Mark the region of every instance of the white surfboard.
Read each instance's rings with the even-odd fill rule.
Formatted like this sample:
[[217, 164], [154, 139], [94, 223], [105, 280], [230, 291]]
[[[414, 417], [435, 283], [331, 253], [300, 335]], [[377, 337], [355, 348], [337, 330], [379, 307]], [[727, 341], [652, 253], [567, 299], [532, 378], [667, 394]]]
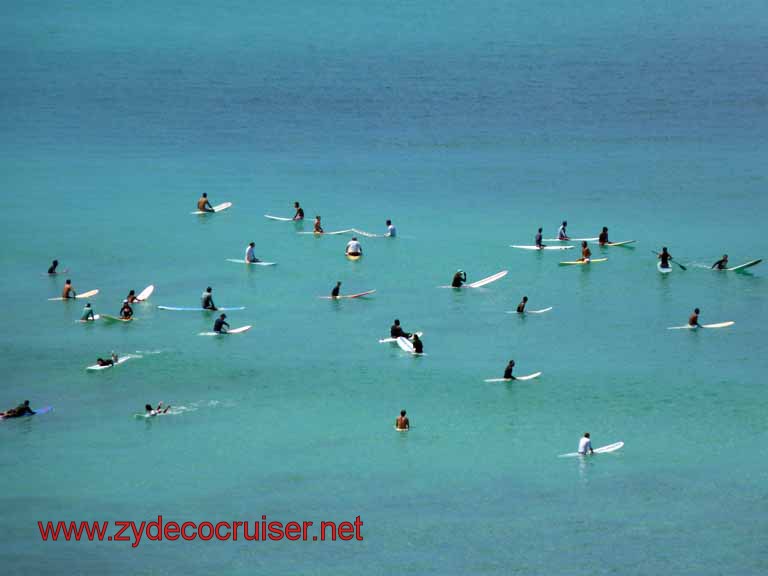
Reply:
[[112, 368], [123, 363], [128, 361], [132, 356], [124, 356], [119, 358], [114, 364], [105, 366], [100, 366], [97, 364], [85, 368], [90, 371], [95, 371], [107, 369]]
[[698, 326], [693, 326], [689, 325], [681, 326], [669, 327], [668, 330], [690, 329], [691, 330], [699, 328], [697, 327], [712, 329], [729, 327], [736, 323], [733, 321], [729, 321], [725, 322], [712, 324], [707, 324]]
[[[626, 240], [628, 241], [610, 242], [606, 243], [601, 246], [610, 247], [615, 247], [624, 246], [632, 244], [636, 242], [636, 240]], [[599, 245], [599, 240], [592, 243], [598, 243]]]
[[216, 336], [229, 335], [240, 334], [246, 332], [252, 328], [251, 324], [229, 330], [226, 332], [221, 332], [219, 333], [211, 331], [212, 332], [202, 332], [198, 335], [205, 336]]
[[502, 278], [508, 274], [508, 270], [503, 270], [493, 275], [477, 281], [472, 283], [466, 284], [465, 287], [474, 288], [478, 288], [484, 286], [488, 284], [496, 281]]
[[261, 266], [273, 266], [277, 264], [274, 262], [263, 262], [265, 261], [253, 262], [247, 261], [243, 259], [229, 259], [229, 258], [225, 261], [236, 263], [252, 265]]
[[409, 353], [415, 356], [423, 356], [427, 354], [421, 353], [416, 353], [413, 345], [411, 341], [402, 337], [398, 337], [397, 342], [398, 346], [404, 351]]
[[[392, 337], [388, 338], [379, 339], [379, 343], [397, 343], [397, 338], [390, 338]], [[420, 338], [423, 334], [424, 333], [419, 331], [414, 333], [419, 336]], [[412, 340], [413, 335], [412, 334], [410, 338], [409, 336], [409, 340]]]
[[153, 293], [155, 289], [155, 285], [149, 285], [137, 295], [137, 299], [142, 302], [148, 300]]
[[282, 217], [265, 214], [264, 216], [265, 218], [277, 221], [285, 222], [289, 222], [293, 221], [293, 218]]
[[757, 259], [738, 266], [727, 268], [726, 267], [725, 271], [736, 271], [751, 267], [756, 265], [762, 262], [762, 259]]
[[83, 320], [81, 319], [74, 322], [78, 323], [82, 323], [84, 324], [98, 320], [101, 316], [99, 314], [95, 314], [93, 317], [88, 319], [89, 320]]
[[[617, 442], [612, 444], [601, 447], [593, 450], [594, 454], [602, 454], [614, 452], [618, 450], [624, 446], [624, 442]], [[577, 452], [568, 453], [559, 455], [559, 457], [575, 457], [581, 455]]]
[[604, 262], [608, 260], [607, 258], [599, 258], [597, 259], [593, 258], [588, 261], [579, 260], [577, 261], [564, 261], [559, 263], [559, 265], [588, 265], [594, 263], [599, 263]]
[[518, 249], [539, 251], [542, 250], [567, 250], [575, 247], [571, 245], [559, 246], [546, 246], [538, 247], [534, 245], [510, 245], [510, 247]]
[[[225, 202], [212, 207], [214, 213], [220, 212], [229, 208], [234, 204], [231, 202]], [[191, 214], [198, 215], [209, 214], [212, 212], [196, 210], [198, 211], [191, 212]]]
[[320, 296], [317, 298], [324, 299], [332, 300], [347, 299], [353, 299], [367, 296], [376, 292], [375, 288], [373, 290], [365, 291], [365, 292], [348, 295], [340, 295], [336, 297], [330, 296]]
[[565, 239], [553, 238], [543, 239], [543, 242], [580, 242], [584, 241], [591, 242], [597, 241], [599, 239], [598, 237], [584, 238], [570, 238]]
[[663, 268], [660, 261], [657, 264], [657, 268], [660, 273], [665, 274], [670, 273], [672, 270], [671, 266], [666, 268]]
[[[74, 299], [86, 299], [91, 297], [99, 293], [98, 289], [94, 290], [88, 291], [76, 295]], [[57, 298], [49, 298], [48, 301], [59, 301], [72, 300], [72, 298], [55, 297]]]
[[330, 235], [335, 235], [346, 234], [355, 231], [352, 229], [345, 229], [341, 230], [319, 233], [312, 231], [303, 231], [297, 232], [297, 234], [306, 235], [315, 235], [319, 236]]
[[157, 305], [158, 310], [175, 311], [205, 311], [209, 312], [224, 311], [232, 311], [243, 310], [246, 308], [244, 306], [232, 307], [219, 307], [215, 310], [207, 309], [200, 307], [178, 307]]
[[382, 238], [388, 236], [385, 234], [379, 234], [367, 232], [362, 230], [356, 229], [353, 228], [352, 231], [356, 233], [365, 237], [374, 238]]
[[105, 322], [119, 322], [126, 323], [131, 322], [133, 321], [133, 317], [129, 318], [122, 318], [115, 316], [104, 314], [101, 315], [101, 316]]
[[530, 380], [537, 378], [541, 376], [542, 372], [537, 372], [528, 375], [520, 376], [516, 376], [511, 379], [499, 378], [485, 379], [484, 382], [492, 383], [497, 382], [510, 382], [514, 381], [519, 380], [523, 381]]
[[[536, 310], [527, 310], [520, 314], [522, 315], [529, 314], [540, 314], [545, 313], [552, 310], [554, 308], [552, 307], [547, 307], [547, 308]], [[510, 314], [519, 314], [516, 310], [514, 311], [508, 311], [505, 313]]]

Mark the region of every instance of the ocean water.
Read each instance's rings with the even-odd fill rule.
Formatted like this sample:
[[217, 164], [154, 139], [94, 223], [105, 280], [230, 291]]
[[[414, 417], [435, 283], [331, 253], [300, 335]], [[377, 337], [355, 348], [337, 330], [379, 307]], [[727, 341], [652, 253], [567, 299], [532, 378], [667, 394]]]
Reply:
[[[738, 274], [704, 269], [726, 252], [734, 265], [768, 255], [764, 231], [768, 119], [768, 11], [762, 2], [435, 3], [168, 3], [29, 2], [0, 4], [0, 165], [6, 210], [0, 211], [5, 331], [0, 335], [1, 407], [54, 405], [51, 414], [0, 422], [0, 547], [6, 572], [17, 574], [384, 574], [764, 574], [768, 569], [766, 440], [766, 264]], [[41, 542], [38, 520], [152, 521], [160, 514], [167, 521], [363, 521], [361, 542], [303, 542]], [[573, 236], [592, 236], [607, 225], [614, 240], [636, 239], [631, 248], [593, 248], [609, 261], [586, 268], [557, 266], [577, 251], [529, 253], [508, 246], [531, 243], [539, 225], [551, 237], [565, 218]], [[80, 291], [98, 288], [94, 311], [116, 315], [128, 290], [157, 285], [130, 325], [76, 324], [83, 302], [48, 302], [60, 293], [64, 277], [43, 274], [55, 257]], [[253, 325], [242, 337], [204, 338], [214, 319], [209, 313], [161, 311], [156, 305], [193, 306], [209, 284], [219, 305], [248, 307], [228, 314], [232, 326]], [[398, 226], [398, 239], [362, 239], [365, 256], [353, 264], [342, 256], [346, 238], [302, 236], [319, 213], [327, 230], [353, 227], [381, 233], [388, 217]], [[415, 358], [379, 341], [397, 316], [407, 330], [423, 329], [426, 357]], [[589, 430], [596, 446], [624, 440], [616, 454], [586, 459], [562, 459]], [[458, 267], [475, 280], [505, 269], [507, 277], [480, 290], [441, 290]], [[89, 374], [84, 368], [112, 350], [141, 356], [116, 369]], [[674, 331], [698, 305], [702, 322], [736, 321], [728, 330]], [[688, 270], [661, 276], [651, 252], [664, 245]], [[513, 357], [519, 374], [544, 371], [538, 381], [490, 384]], [[203, 190], [214, 204], [231, 200], [233, 208], [215, 216], [190, 215]], [[348, 293], [377, 289], [371, 298], [334, 302], [321, 299], [339, 279]], [[241, 257], [250, 240], [273, 268], [239, 266], [224, 259]], [[305, 224], [270, 222], [262, 214], [290, 215], [297, 199], [309, 217]], [[145, 402], [177, 406], [170, 417], [135, 419]], [[555, 307], [543, 316], [509, 315], [524, 294], [531, 308]], [[414, 430], [396, 434], [391, 425], [402, 407], [408, 410]]]

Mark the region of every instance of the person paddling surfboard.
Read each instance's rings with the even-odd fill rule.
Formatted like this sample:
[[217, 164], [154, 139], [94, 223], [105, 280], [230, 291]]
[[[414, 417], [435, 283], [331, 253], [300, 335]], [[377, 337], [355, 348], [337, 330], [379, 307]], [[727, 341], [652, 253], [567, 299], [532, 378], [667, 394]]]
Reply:
[[514, 360], [510, 360], [507, 366], [505, 367], [504, 374], [503, 378], [509, 380], [515, 380], [515, 378], [512, 373], [515, 366], [515, 362]]
[[208, 310], [218, 310], [213, 301], [212, 294], [212, 289], [209, 285], [203, 293], [201, 297], [201, 308]]
[[396, 418], [395, 425], [395, 429], [402, 431], [409, 430], [410, 426], [409, 420], [407, 416], [407, 413], [405, 409], [400, 411], [400, 416]]
[[451, 285], [454, 288], [461, 288], [464, 282], [466, 282], [467, 278], [466, 272], [460, 269], [454, 274], [454, 276]]
[[105, 367], [108, 366], [114, 366], [117, 362], [119, 358], [117, 354], [113, 351], [110, 358], [106, 359], [99, 357], [96, 362], [97, 366]]
[[293, 203], [296, 210], [296, 212], [293, 218], [294, 221], [300, 221], [304, 220], [304, 211], [302, 207], [301, 209], [299, 202], [297, 201]]
[[215, 212], [209, 201], [207, 197], [207, 193], [203, 193], [201, 197], [197, 202], [197, 207], [199, 211], [206, 212]]
[[568, 237], [566, 227], [567, 229], [567, 221], [563, 221], [561, 225], [558, 230], [557, 236], [558, 240], [565, 241], [569, 240], [570, 238]]
[[657, 256], [660, 261], [660, 267], [664, 269], [669, 269], [670, 265], [669, 263], [673, 258], [669, 253], [667, 247], [663, 247], [662, 252]]
[[728, 264], [728, 255], [724, 254], [722, 258], [716, 262], [711, 266], [711, 269], [723, 270], [727, 268]]
[[23, 403], [14, 408], [9, 409], [2, 413], [0, 413], [0, 417], [5, 418], [11, 418], [24, 416], [28, 414], [33, 416], [36, 412], [31, 409], [29, 400], [25, 400]]
[[528, 297], [524, 296], [520, 303], [518, 304], [517, 309], [516, 308], [517, 313], [521, 314], [525, 312], [525, 307], [528, 301]]

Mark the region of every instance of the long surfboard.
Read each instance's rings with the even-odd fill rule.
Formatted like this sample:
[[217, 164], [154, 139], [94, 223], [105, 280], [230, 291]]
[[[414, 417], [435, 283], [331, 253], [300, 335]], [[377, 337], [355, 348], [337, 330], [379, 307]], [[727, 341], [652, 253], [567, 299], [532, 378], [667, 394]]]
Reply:
[[510, 247], [518, 249], [538, 251], [545, 250], [565, 250], [572, 249], [575, 247], [571, 245], [559, 246], [546, 246], [538, 247], [534, 245], [510, 245]]
[[347, 295], [340, 295], [336, 297], [330, 296], [320, 296], [317, 298], [333, 300], [344, 299], [351, 299], [363, 297], [372, 294], [376, 292], [375, 288], [374, 290], [371, 290], [355, 294]]
[[565, 239], [553, 238], [543, 239], [544, 242], [580, 242], [584, 241], [591, 242], [598, 241], [599, 237], [583, 238], [570, 238]]
[[205, 309], [201, 307], [184, 307], [162, 306], [157, 306], [158, 310], [175, 311], [209, 311], [213, 312], [220, 311], [231, 311], [244, 310], [245, 308], [244, 306], [236, 307], [220, 307], [216, 309], [218, 310]]
[[61, 297], [51, 298], [47, 299], [50, 301], [60, 301], [76, 299], [84, 299], [89, 298], [99, 293], [98, 289], [78, 294], [73, 298], [65, 298]]
[[519, 314], [523, 315], [528, 314], [540, 314], [545, 313], [552, 310], [554, 308], [552, 307], [547, 307], [547, 308], [536, 310], [527, 310], [522, 313], [518, 313], [515, 309], [515, 311], [508, 311], [505, 313], [510, 314]]
[[[294, 221], [293, 218], [282, 217], [266, 214], [264, 216], [265, 218], [277, 221], [285, 222], [289, 222]], [[302, 220], [298, 220], [296, 221], [300, 221]]]
[[[598, 448], [593, 450], [594, 454], [602, 454], [614, 452], [618, 450], [624, 446], [624, 442], [617, 442], [612, 444], [604, 446]], [[559, 455], [558, 457], [575, 457], [581, 455], [577, 452], [568, 453]]]
[[[729, 327], [736, 323], [733, 321], [729, 321], [725, 322], [712, 324], [701, 325], [698, 327], [712, 329]], [[668, 330], [676, 330], [685, 329], [694, 330], [698, 328], [697, 326], [686, 325], [682, 326], [669, 327]]]
[[11, 420], [15, 418], [20, 418], [30, 416], [40, 415], [45, 414], [53, 410], [53, 406], [46, 406], [41, 408], [36, 409], [33, 414], [25, 414], [22, 416], [14, 416], [12, 417], [0, 416], [0, 419], [4, 420], [5, 419]]
[[306, 235], [314, 235], [318, 236], [329, 235], [337, 235], [349, 233], [354, 231], [354, 229], [343, 229], [345, 230], [340, 230], [320, 233], [312, 231], [303, 231], [297, 232], [297, 234]]
[[[379, 343], [397, 343], [397, 338], [392, 338], [391, 337], [387, 338], [379, 339]], [[424, 334], [423, 333], [419, 331], [414, 333], [420, 337]], [[413, 335], [407, 339], [412, 341]]]
[[493, 275], [469, 284], [465, 285], [465, 287], [474, 288], [478, 288], [486, 285], [496, 281], [502, 278], [508, 274], [508, 270], [503, 270]]
[[736, 271], [751, 267], [756, 265], [762, 262], [762, 259], [757, 259], [738, 266], [727, 268], [726, 267], [725, 271]]
[[413, 345], [411, 341], [402, 337], [398, 337], [397, 342], [398, 346], [404, 351], [409, 353], [415, 356], [423, 356], [427, 354], [421, 353], [416, 353]]
[[537, 378], [541, 376], [542, 372], [538, 372], [527, 375], [521, 376], [516, 376], [510, 379], [503, 378], [499, 378], [485, 379], [484, 382], [492, 383], [497, 382], [510, 382], [514, 381], [519, 380], [523, 381], [530, 380]]
[[105, 314], [103, 314], [99, 316], [104, 319], [102, 320], [109, 322], [121, 322], [125, 323], [133, 321], [132, 317], [127, 319], [114, 316]]
[[382, 238], [388, 236], [385, 234], [380, 234], [372, 233], [361, 230], [354, 228], [351, 230], [356, 233], [365, 237], [374, 238]]
[[[626, 240], [628, 241], [613, 242], [609, 242], [602, 245], [602, 246], [609, 247], [613, 247], [626, 246], [632, 244], [636, 242], [636, 240]], [[592, 242], [595, 243], [600, 243], [598, 242]]]
[[[213, 207], [213, 213], [217, 213], [225, 210], [231, 207], [234, 204], [231, 202], [224, 202]], [[200, 215], [209, 214], [212, 212], [206, 211], [197, 210], [190, 213], [194, 215]]]
[[93, 371], [108, 369], [121, 364], [128, 361], [132, 356], [124, 356], [119, 358], [118, 358], [117, 362], [113, 364], [105, 366], [100, 366], [97, 364], [87, 367], [86, 370]]
[[261, 266], [273, 266], [277, 264], [274, 262], [266, 262], [262, 261], [254, 262], [247, 261], [243, 259], [229, 259], [229, 258], [225, 261], [236, 263], [252, 265]]
[[608, 260], [607, 258], [601, 258], [595, 259], [593, 258], [588, 261], [579, 260], [577, 261], [568, 261], [560, 262], [559, 265], [584, 265], [593, 263], [597, 263], [604, 262]]
[[149, 285], [137, 295], [136, 299], [142, 302], [148, 300], [153, 293], [155, 289], [155, 285]]
[[93, 317], [88, 319], [89, 320], [84, 320], [80, 319], [75, 321], [77, 323], [82, 323], [84, 324], [92, 322], [97, 320], [101, 318], [102, 317], [98, 314], [94, 314], [94, 316]]
[[251, 324], [229, 330], [225, 332], [202, 332], [198, 334], [201, 336], [212, 336], [231, 335], [240, 334], [246, 332], [252, 328]]

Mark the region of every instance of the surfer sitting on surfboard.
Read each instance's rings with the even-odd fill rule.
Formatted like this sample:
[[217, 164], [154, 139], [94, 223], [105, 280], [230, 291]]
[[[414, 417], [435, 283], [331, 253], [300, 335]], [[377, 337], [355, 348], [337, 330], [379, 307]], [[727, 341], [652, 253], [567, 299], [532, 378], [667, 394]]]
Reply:
[[543, 228], [539, 227], [537, 233], [535, 237], [535, 246], [540, 249], [544, 247], [543, 243], [542, 242], [542, 229]]
[[515, 366], [515, 361], [511, 359], [505, 369], [503, 378], [506, 379], [510, 380], [514, 380], [515, 378], [512, 374], [513, 370]]
[[688, 321], [688, 325], [694, 327], [699, 327], [700, 325], [698, 320], [700, 312], [700, 308], [695, 308], [694, 312], [690, 317]]
[[566, 227], [567, 229], [567, 221], [563, 221], [561, 226], [559, 227], [558, 232], [558, 239], [561, 240], [568, 240], [570, 239], [567, 234]]
[[203, 193], [201, 197], [197, 202], [197, 207], [199, 211], [206, 212], [214, 212], [214, 210], [207, 198], [207, 193]]
[[[228, 331], [229, 325], [226, 321], [226, 314], [222, 313], [219, 318], [216, 319], [214, 324], [213, 331], [218, 334], [222, 333], [226, 333]], [[225, 325], [227, 329], [224, 328]]]
[[255, 246], [255, 242], [250, 242], [246, 250], [245, 257], [246, 262], [261, 262], [257, 257], [256, 259], [254, 252]]
[[337, 281], [336, 285], [332, 290], [331, 294], [331, 298], [338, 298], [340, 293], [341, 281]]
[[413, 343], [414, 353], [417, 354], [422, 354], [423, 352], [423, 343], [417, 334], [413, 334]]
[[62, 293], [62, 298], [65, 299], [76, 298], [76, 293], [72, 285], [71, 279], [67, 279], [64, 286]]
[[217, 310], [212, 298], [212, 289], [209, 285], [203, 293], [201, 297], [201, 305], [203, 309], [210, 310]]
[[351, 256], [362, 256], [362, 245], [358, 242], [357, 237], [353, 237], [348, 243], [346, 247], [346, 255]]
[[47, 274], [57, 274], [56, 269], [58, 265], [58, 260], [53, 260], [51, 265], [48, 270]]
[[728, 255], [724, 254], [722, 258], [713, 264], [711, 268], [713, 269], [722, 270], [726, 269], [728, 264]]
[[395, 319], [392, 327], [391, 325], [390, 332], [391, 338], [396, 338], [401, 337], [406, 338], [410, 338], [411, 334], [404, 332], [400, 324], [399, 319]]
[[128, 301], [124, 301], [119, 315], [121, 319], [127, 320], [131, 319], [133, 315], [133, 311]]
[[294, 221], [304, 220], [304, 212], [302, 207], [301, 209], [299, 202], [297, 201], [293, 203], [296, 210], [296, 212], [293, 218]]
[[90, 303], [86, 303], [81, 316], [80, 320], [83, 321], [94, 320], [94, 313]]
[[28, 414], [33, 415], [36, 413], [30, 408], [28, 399], [23, 402], [25, 403], [20, 404], [16, 408], [12, 408], [2, 413], [0, 413], [0, 417], [7, 418], [20, 417]]
[[145, 405], [146, 416], [154, 416], [167, 413], [171, 407], [170, 405], [164, 408], [163, 408], [162, 400], [154, 410], [150, 404]]
[[582, 257], [579, 259], [584, 262], [589, 262], [591, 258], [591, 251], [588, 246], [586, 241], [582, 241]]
[[384, 236], [391, 237], [396, 237], [397, 234], [395, 226], [393, 225], [391, 220], [387, 219], [389, 220], [386, 220], [387, 232]]
[[408, 417], [405, 409], [400, 411], [400, 416], [396, 418], [395, 427], [398, 430], [409, 430], [410, 426]]
[[528, 301], [528, 297], [524, 296], [522, 300], [518, 305], [516, 311], [521, 314], [525, 312], [525, 307]]
[[664, 269], [670, 268], [669, 261], [672, 260], [672, 256], [668, 252], [667, 247], [663, 247], [661, 253], [657, 256], [661, 261], [660, 267]]
[[455, 274], [453, 278], [451, 286], [455, 288], [461, 288], [463, 284], [467, 279], [466, 273], [459, 269]]
[[98, 358], [96, 364], [99, 366], [112, 366], [116, 364], [118, 360], [118, 355], [114, 352], [112, 352], [111, 356], [112, 357], [108, 359]]
[[314, 225], [314, 233], [319, 234], [325, 233], [321, 225], [321, 217], [318, 215], [315, 220]]
[[586, 432], [579, 442], [578, 451], [578, 455], [586, 455], [588, 450], [590, 454], [594, 454], [594, 452], [591, 444], [590, 433]]
[[599, 234], [598, 241], [601, 246], [610, 243], [609, 239], [608, 238], [608, 229], [607, 227], [603, 227], [601, 233]]

